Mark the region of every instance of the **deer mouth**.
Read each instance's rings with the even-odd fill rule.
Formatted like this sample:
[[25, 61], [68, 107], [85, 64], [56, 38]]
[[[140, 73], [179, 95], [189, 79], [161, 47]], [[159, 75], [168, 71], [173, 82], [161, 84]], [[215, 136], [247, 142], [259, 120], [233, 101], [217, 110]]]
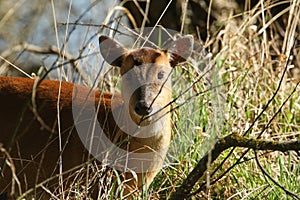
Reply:
[[147, 126], [153, 124], [162, 119], [166, 116], [168, 112], [160, 106], [156, 105], [152, 105], [151, 107], [143, 107], [143, 110], [140, 110], [139, 105], [137, 105], [133, 113], [130, 113], [131, 117], [135, 123], [139, 126]]

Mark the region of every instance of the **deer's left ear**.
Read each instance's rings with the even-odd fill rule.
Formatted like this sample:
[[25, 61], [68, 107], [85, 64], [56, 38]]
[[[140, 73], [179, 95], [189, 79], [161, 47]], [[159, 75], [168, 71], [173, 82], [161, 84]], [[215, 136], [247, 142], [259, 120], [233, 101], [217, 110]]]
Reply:
[[175, 41], [167, 42], [167, 44], [163, 46], [163, 49], [167, 50], [167, 51], [170, 55], [170, 63], [172, 67], [174, 67], [179, 63], [186, 61], [187, 59], [191, 54], [192, 53], [194, 40], [192, 35], [186, 35], [176, 39]]

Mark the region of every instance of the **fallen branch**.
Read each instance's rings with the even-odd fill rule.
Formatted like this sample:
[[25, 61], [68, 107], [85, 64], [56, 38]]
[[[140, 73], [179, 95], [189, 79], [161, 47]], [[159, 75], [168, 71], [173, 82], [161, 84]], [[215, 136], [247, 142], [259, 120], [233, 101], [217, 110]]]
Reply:
[[190, 193], [196, 183], [204, 174], [207, 169], [207, 163], [210, 156], [211, 163], [215, 161], [222, 152], [227, 149], [233, 147], [242, 147], [257, 150], [268, 150], [285, 152], [288, 151], [300, 151], [300, 140], [296, 140], [280, 142], [268, 140], [256, 139], [248, 138], [241, 136], [236, 133], [234, 133], [220, 139], [215, 143], [214, 148], [203, 157], [198, 163], [193, 170], [184, 181], [182, 184], [171, 197], [171, 200], [179, 200], [185, 199], [190, 196]]

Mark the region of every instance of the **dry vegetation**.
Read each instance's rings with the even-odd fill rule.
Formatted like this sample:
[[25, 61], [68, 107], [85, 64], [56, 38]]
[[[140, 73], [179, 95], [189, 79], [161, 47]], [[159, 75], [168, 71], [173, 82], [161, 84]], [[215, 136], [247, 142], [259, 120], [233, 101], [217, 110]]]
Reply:
[[[183, 66], [177, 69], [174, 76], [176, 90], [173, 98], [180, 96], [173, 105], [174, 137], [180, 136], [174, 147], [183, 151], [173, 151], [160, 174], [156, 178], [149, 189], [143, 195], [142, 199], [169, 199], [204, 155], [206, 151], [212, 148], [217, 138], [226, 136], [233, 133], [255, 139], [271, 140], [277, 142], [300, 140], [300, 97], [299, 93], [300, 67], [299, 35], [300, 29], [300, 1], [261, 1], [249, 7], [250, 1], [245, 0], [244, 7], [233, 7], [226, 1], [214, 1], [205, 8], [209, 16], [215, 17], [215, 21], [207, 24], [207, 37], [200, 41], [200, 33], [190, 24], [189, 7], [182, 11], [184, 33], [194, 34], [197, 45], [203, 46], [204, 52], [196, 49], [192, 58]], [[214, 162], [208, 164], [208, 171], [194, 186], [189, 197], [193, 199], [300, 199], [300, 166], [299, 151], [261, 151], [238, 147], [225, 150]], [[91, 62], [100, 62], [99, 56], [94, 54], [98, 48], [93, 42], [98, 34], [105, 34], [116, 31], [122, 35], [128, 27], [127, 20], [134, 22], [129, 10], [115, 6], [111, 11], [112, 15], [104, 22], [91, 23], [81, 22], [78, 17], [75, 25], [64, 19], [50, 25], [52, 30], [56, 25], [60, 28], [79, 29], [86, 33], [85, 40], [63, 58], [64, 51], [69, 52], [68, 39], [73, 33], [67, 30], [64, 39], [59, 38], [60, 45], [65, 44], [66, 48], [51, 49], [41, 43], [39, 49], [32, 46], [19, 46], [18, 50], [13, 43], [9, 43], [6, 47], [2, 47], [0, 42], [1, 56], [17, 64], [25, 50], [35, 54], [43, 54], [41, 58], [42, 64], [40, 77], [55, 78], [57, 74], [66, 80], [91, 85], [98, 76], [98, 72], [103, 77], [102, 69], [89, 69], [94, 66]], [[109, 188], [109, 180], [100, 174], [107, 173], [107, 169], [100, 166], [92, 165], [86, 178], [86, 172], [81, 173], [79, 168], [75, 174], [76, 180], [71, 194], [77, 194], [78, 199], [84, 195], [77, 183], [89, 183], [87, 187], [96, 187]], [[7, 32], [3, 31], [3, 27], [9, 27], [16, 19], [13, 14], [1, 10], [2, 20], [0, 20], [0, 34], [9, 39]], [[111, 90], [112, 80], [118, 80], [111, 72], [109, 81], [98, 85], [107, 89]], [[9, 66], [3, 62], [1, 69], [7, 76], [8, 72], [2, 68]], [[103, 199], [110, 194], [108, 188], [101, 198]], [[56, 74], [52, 72], [56, 70], [58, 65], [62, 70]], [[190, 88], [187, 94], [181, 95], [186, 88]], [[57, 194], [44, 188], [46, 192]], [[9, 6], [18, 6], [18, 2]], [[55, 41], [54, 34], [50, 40]], [[55, 69], [49, 74], [51, 67]], [[8, 3], [0, 2], [1, 6]], [[120, 28], [115, 30], [116, 24]], [[59, 25], [58, 22], [67, 22]], [[55, 42], [49, 44], [56, 46]], [[58, 9], [54, 4], [53, 9]], [[117, 14], [117, 9], [122, 13]], [[32, 72], [27, 68], [28, 73]]]

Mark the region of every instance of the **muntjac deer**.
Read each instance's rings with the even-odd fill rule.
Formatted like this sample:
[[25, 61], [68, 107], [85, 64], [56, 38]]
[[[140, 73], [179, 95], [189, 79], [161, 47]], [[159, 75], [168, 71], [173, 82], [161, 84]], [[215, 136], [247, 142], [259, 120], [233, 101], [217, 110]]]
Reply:
[[[144, 186], [148, 187], [162, 166], [171, 138], [171, 120], [169, 110], [169, 103], [172, 97], [170, 77], [172, 68], [190, 56], [193, 44], [192, 36], [185, 36], [168, 43], [164, 50], [145, 47], [134, 50], [128, 50], [116, 41], [105, 36], [100, 36], [99, 41], [101, 54], [105, 61], [112, 65], [120, 68], [121, 77], [121, 94], [111, 94], [66, 82], [62, 82], [51, 80], [43, 80], [39, 85], [35, 79], [0, 77], [0, 190], [0, 194], [6, 193], [15, 197], [27, 191], [32, 191], [31, 196], [36, 196], [40, 198], [46, 198], [45, 193], [63, 195], [62, 188], [51, 190], [52, 184], [57, 186], [60, 178], [64, 181], [64, 186], [68, 185], [73, 180], [65, 177], [77, 166], [88, 161], [88, 153], [89, 147], [85, 146], [82, 137], [82, 130], [86, 131], [85, 137], [89, 137], [90, 127], [83, 129], [76, 127], [79, 122], [74, 113], [74, 108], [79, 110], [86, 105], [92, 105], [96, 110], [96, 116], [101, 128], [111, 144], [128, 153], [125, 165], [116, 169], [120, 171], [124, 168], [122, 175], [124, 183], [122, 187], [124, 195], [137, 194]], [[143, 156], [136, 156], [130, 157], [130, 154]], [[98, 147], [102, 145], [101, 138]], [[97, 155], [91, 155], [98, 159]], [[127, 165], [130, 170], [126, 170]]]

